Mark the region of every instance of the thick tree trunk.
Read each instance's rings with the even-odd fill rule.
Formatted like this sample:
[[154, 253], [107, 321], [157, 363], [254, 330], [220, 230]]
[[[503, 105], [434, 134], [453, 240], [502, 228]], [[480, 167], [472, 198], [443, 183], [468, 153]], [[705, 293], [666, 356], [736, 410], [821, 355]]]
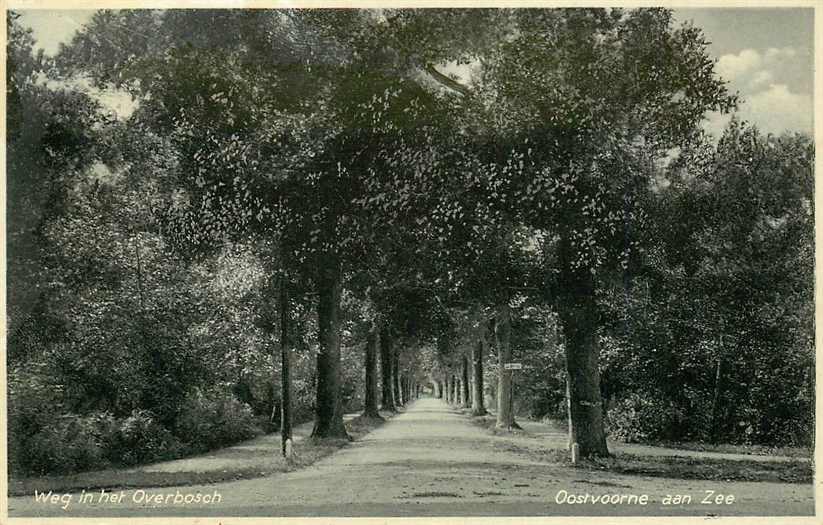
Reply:
[[316, 417], [312, 437], [326, 438], [331, 437], [340, 437], [349, 438], [343, 422], [342, 404], [340, 384], [341, 370], [339, 333], [340, 323], [340, 301], [342, 285], [339, 266], [334, 263], [321, 270], [318, 280], [318, 316], [319, 350], [317, 361]]
[[[600, 388], [598, 326], [599, 320], [595, 298], [593, 276], [587, 269], [574, 271], [566, 271], [561, 275], [564, 288], [559, 296], [558, 312], [561, 320], [566, 342], [566, 363], [570, 381], [570, 396], [572, 431], [579, 446], [580, 457], [608, 456], [603, 418], [603, 408]], [[561, 260], [569, 261], [568, 245], [561, 240]], [[567, 261], [566, 268], [571, 268]]]
[[468, 360], [467, 356], [463, 353], [461, 360], [461, 408], [470, 408], [469, 369]]
[[378, 379], [377, 362], [377, 331], [373, 328], [368, 331], [365, 352], [365, 399], [363, 416], [371, 418], [381, 418], [378, 410], [377, 377]]
[[382, 399], [382, 408], [395, 413], [396, 409], [392, 388], [393, 381], [392, 377], [393, 359], [392, 342], [387, 328], [382, 326], [379, 339], [380, 351], [381, 381]]
[[513, 410], [512, 387], [512, 370], [505, 370], [504, 365], [512, 361], [511, 342], [511, 313], [508, 305], [504, 305], [499, 310], [495, 326], [495, 334], [498, 353], [498, 376], [497, 399], [497, 417], [496, 426], [500, 428], [512, 428], [515, 424]]
[[575, 427], [572, 420], [570, 380], [567, 366], [567, 371], [565, 375], [566, 397], [566, 403], [568, 423], [568, 450], [572, 450], [572, 445], [577, 441], [575, 433]]
[[472, 346], [466, 358], [468, 363], [468, 381], [469, 379], [468, 388], [468, 396], [467, 403], [470, 409], [474, 403], [474, 380], [475, 376], [474, 372], [473, 359], [474, 350]]
[[460, 387], [460, 381], [456, 373], [455, 375], [452, 376], [453, 392], [453, 404], [458, 406], [461, 402], [461, 394], [462, 390]]
[[280, 405], [281, 411], [280, 423], [281, 435], [281, 452], [283, 456], [287, 457], [287, 442], [292, 439], [292, 425], [293, 421], [291, 397], [291, 379], [290, 375], [291, 363], [290, 332], [290, 323], [287, 282], [282, 278], [279, 293], [280, 329], [281, 369], [281, 401]]
[[482, 337], [478, 336], [478, 340], [474, 346], [472, 351], [474, 378], [473, 384], [472, 413], [473, 416], [482, 416], [488, 414], [485, 407], [484, 392], [483, 361], [483, 341]]
[[392, 364], [392, 369], [393, 383], [392, 385], [395, 405], [399, 407], [404, 405], [404, 401], [402, 397], [400, 386], [399, 367], [399, 351], [396, 347], [393, 349]]
[[719, 425], [720, 403], [722, 372], [722, 360], [718, 359], [716, 362], [714, 388], [712, 401], [710, 438], [712, 443], [717, 443], [719, 439]]

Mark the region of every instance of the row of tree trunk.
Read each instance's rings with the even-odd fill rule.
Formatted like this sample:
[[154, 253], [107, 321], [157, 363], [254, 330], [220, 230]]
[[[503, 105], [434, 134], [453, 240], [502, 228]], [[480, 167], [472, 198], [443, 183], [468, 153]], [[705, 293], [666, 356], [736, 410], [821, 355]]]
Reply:
[[[594, 281], [587, 271], [564, 272], [565, 291], [559, 302], [558, 312], [565, 337], [569, 408], [570, 434], [578, 444], [581, 456], [608, 455], [605, 439], [599, 372], [599, 350], [597, 339], [598, 314], [594, 300]], [[341, 372], [340, 349], [340, 303], [342, 282], [339, 264], [329, 263], [319, 272], [317, 282], [319, 351], [317, 356], [316, 415], [312, 437], [349, 437], [344, 426], [340, 384]], [[458, 359], [459, 371], [450, 370], [443, 381], [445, 388], [441, 388], [449, 402], [471, 409], [474, 415], [486, 414], [483, 392], [483, 348], [485, 340], [478, 333], [471, 355], [474, 371], [473, 380], [470, 384], [468, 357], [464, 354]], [[419, 390], [412, 377], [401, 379], [398, 351], [393, 348], [389, 331], [383, 326], [379, 335], [382, 405], [384, 409], [394, 411]], [[494, 324], [499, 369], [498, 386], [497, 426], [509, 428], [515, 425], [511, 399], [512, 372], [503, 366], [511, 360], [511, 314], [507, 305], [498, 309]], [[289, 337], [288, 287], [283, 283], [280, 288], [282, 382], [281, 427], [284, 452], [291, 436], [292, 420], [290, 397], [290, 359], [292, 348]], [[367, 405], [364, 413], [374, 416], [377, 410], [377, 361], [374, 356], [377, 344], [371, 337], [367, 343], [366, 364]]]
[[[483, 366], [486, 341], [481, 328], [478, 328], [470, 353], [471, 367], [469, 363], [469, 355], [461, 354], [458, 359], [459, 370], [448, 370], [442, 379], [433, 381], [436, 396], [444, 399], [450, 404], [465, 408], [471, 408], [471, 416], [482, 416], [488, 413], [485, 404], [485, 395]], [[512, 407], [512, 371], [505, 369], [504, 365], [512, 360], [511, 341], [511, 314], [508, 306], [502, 306], [494, 319], [493, 330], [498, 356], [497, 415], [496, 427], [511, 428], [515, 425]]]
[[[317, 283], [318, 293], [317, 311], [319, 348], [316, 365], [317, 370], [315, 420], [312, 437], [325, 438], [349, 438], [344, 424], [341, 392], [340, 327], [340, 303], [342, 284], [339, 265], [329, 264], [318, 275]], [[363, 416], [377, 418], [381, 417], [378, 410], [378, 348], [380, 369], [380, 395], [383, 409], [394, 412], [412, 398], [419, 395], [419, 386], [412, 374], [401, 374], [398, 349], [393, 348], [391, 335], [384, 325], [379, 331], [372, 329], [367, 336], [365, 356], [365, 403]], [[278, 306], [280, 318], [281, 382], [281, 437], [283, 454], [287, 455], [287, 442], [292, 439], [293, 419], [291, 401], [291, 365], [293, 348], [291, 331], [288, 282], [284, 279], [280, 282]]]

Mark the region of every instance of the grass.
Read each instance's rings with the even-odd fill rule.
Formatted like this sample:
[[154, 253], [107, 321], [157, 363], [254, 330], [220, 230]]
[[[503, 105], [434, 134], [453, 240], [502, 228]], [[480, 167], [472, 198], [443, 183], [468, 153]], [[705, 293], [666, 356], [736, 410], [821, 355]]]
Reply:
[[791, 461], [769, 462], [745, 459], [646, 455], [620, 452], [614, 453], [609, 457], [584, 460], [573, 466], [570, 462], [569, 451], [562, 449], [537, 447], [530, 438], [526, 447], [517, 444], [517, 439], [537, 437], [522, 430], [499, 429], [495, 427], [496, 421], [493, 416], [471, 418], [473, 424], [485, 429], [491, 434], [511, 438], [502, 441], [498, 446], [539, 461], [592, 471], [606, 471], [620, 474], [667, 478], [714, 481], [734, 481], [812, 483], [813, 465], [807, 460], [808, 452], [801, 454], [805, 449], [768, 449], [764, 447], [750, 447], [744, 452], [745, 447], [737, 445], [704, 445], [696, 443], [670, 443], [656, 445], [699, 451], [744, 454], [770, 453], [799, 458]]
[[775, 446], [753, 445], [725, 444], [726, 443], [715, 444], [696, 442], [660, 442], [653, 445], [658, 446], [686, 450], [709, 452], [741, 454], [754, 455], [765, 455], [807, 458], [812, 457], [812, 452], [810, 448], [806, 447], [785, 447]]
[[813, 470], [809, 462], [801, 461], [779, 462], [762, 462], [751, 460], [714, 459], [673, 456], [642, 456], [624, 453], [618, 453], [608, 458], [598, 458], [581, 462], [580, 467], [592, 470], [604, 470], [624, 474], [686, 479], [717, 481], [744, 481], [798, 483], [811, 483]]
[[[272, 449], [269, 454], [261, 455], [259, 466], [207, 471], [203, 472], [190, 471], [172, 472], [146, 471], [135, 469], [110, 469], [66, 475], [58, 475], [13, 479], [9, 479], [9, 497], [33, 495], [35, 490], [39, 492], [50, 491], [61, 493], [82, 491], [178, 486], [209, 484], [262, 477], [301, 469], [333, 453], [350, 442], [346, 439], [319, 439], [307, 438], [295, 442], [293, 448], [293, 457], [287, 460], [281, 456], [279, 446]], [[357, 440], [384, 423], [386, 419], [366, 418], [360, 416], [345, 423], [349, 434], [353, 440]]]
[[507, 428], [498, 428], [496, 425], [496, 416], [492, 414], [485, 415], [471, 418], [471, 423], [487, 430], [491, 435], [517, 435], [525, 437], [531, 437], [531, 435], [523, 429], [518, 427], [509, 429]]
[[594, 458], [582, 460], [575, 465], [571, 464], [568, 450], [558, 449], [543, 449], [521, 447], [509, 442], [505, 448], [524, 455], [541, 462], [564, 465], [570, 468], [592, 471], [605, 471], [619, 474], [680, 479], [730, 482], [734, 481], [800, 483], [811, 483], [813, 470], [811, 463], [807, 461], [765, 462], [753, 460], [741, 460], [671, 456], [647, 456], [620, 452], [604, 458]]

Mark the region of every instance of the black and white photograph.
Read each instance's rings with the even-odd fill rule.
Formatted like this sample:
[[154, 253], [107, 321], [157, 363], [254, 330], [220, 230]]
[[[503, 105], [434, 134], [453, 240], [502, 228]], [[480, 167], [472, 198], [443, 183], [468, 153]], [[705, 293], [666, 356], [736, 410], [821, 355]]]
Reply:
[[176, 518], [174, 522], [228, 525], [242, 519], [416, 518], [433, 523], [468, 523], [479, 518], [651, 517], [802, 517], [792, 523], [815, 523], [815, 130], [816, 50], [815, 18], [823, 7], [812, 2], [739, 5], [620, 6], [439, 6], [215, 2], [211, 5], [65, 5], [22, 3], [6, 6], [5, 101], [5, 510], [2, 522], [37, 523], [39, 518]]

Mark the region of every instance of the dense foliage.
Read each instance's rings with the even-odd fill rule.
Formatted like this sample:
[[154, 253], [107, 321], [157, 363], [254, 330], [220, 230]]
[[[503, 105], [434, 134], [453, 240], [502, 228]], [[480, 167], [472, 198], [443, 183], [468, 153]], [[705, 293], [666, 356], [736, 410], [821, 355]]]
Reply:
[[[478, 413], [498, 409], [499, 388], [515, 391], [514, 414], [567, 419], [567, 388], [572, 420], [585, 454], [606, 454], [604, 430], [625, 441], [684, 440], [809, 445], [813, 420], [813, 143], [804, 135], [767, 136], [734, 119], [719, 141], [700, 132], [700, 121], [708, 110], [730, 111], [737, 102], [715, 73], [699, 28], [674, 25], [667, 9], [550, 9], [522, 10], [170, 10], [100, 11], [55, 58], [34, 54], [32, 37], [10, 15], [8, 56], [8, 342], [9, 458], [17, 473], [64, 472], [153, 461], [207, 450], [279, 428], [283, 412], [282, 375], [288, 361], [291, 417], [298, 423], [314, 418], [317, 437], [343, 435], [342, 414], [370, 404], [364, 384], [377, 373], [383, 407], [393, 408], [414, 396], [421, 385]], [[80, 77], [103, 90], [132, 98], [137, 110], [121, 119], [81, 88]], [[512, 389], [503, 361], [523, 362]], [[380, 374], [366, 349], [380, 347]], [[446, 74], [446, 67], [463, 68], [463, 76]]]

